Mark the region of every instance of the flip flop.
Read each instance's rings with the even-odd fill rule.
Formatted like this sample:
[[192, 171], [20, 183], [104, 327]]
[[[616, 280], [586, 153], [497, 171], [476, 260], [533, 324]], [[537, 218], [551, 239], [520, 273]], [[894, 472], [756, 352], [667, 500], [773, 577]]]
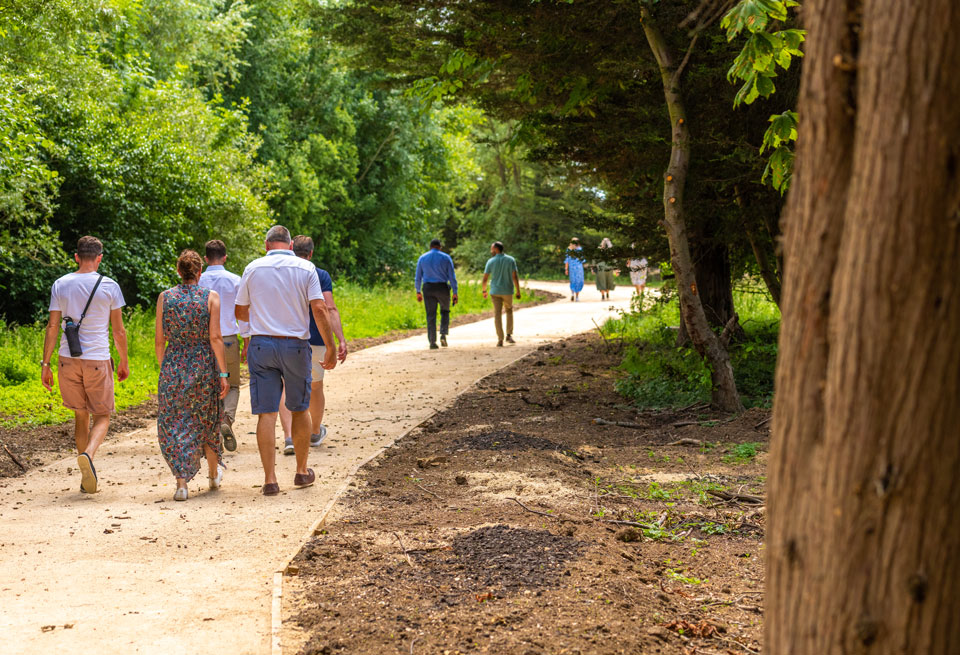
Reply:
[[78, 456], [77, 460], [78, 466], [81, 472], [81, 489], [86, 493], [92, 494], [97, 492], [98, 482], [98, 477], [94, 466], [91, 459], [88, 454], [83, 453]]

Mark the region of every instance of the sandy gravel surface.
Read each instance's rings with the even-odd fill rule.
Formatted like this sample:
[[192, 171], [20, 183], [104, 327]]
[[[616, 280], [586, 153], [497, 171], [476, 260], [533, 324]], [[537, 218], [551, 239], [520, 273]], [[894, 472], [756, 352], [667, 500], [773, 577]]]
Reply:
[[[311, 454], [310, 463], [319, 476], [316, 486], [303, 490], [293, 489], [294, 457], [277, 456], [282, 495], [268, 499], [258, 494], [262, 476], [254, 435], [255, 417], [249, 414], [249, 394], [243, 389], [236, 428], [241, 446], [226, 456], [227, 471], [221, 491], [207, 492], [204, 469], [190, 485], [191, 500], [183, 504], [171, 500], [176, 485], [157, 447], [155, 425], [105, 443], [97, 458], [102, 491], [94, 496], [81, 495], [75, 457], [61, 460], [0, 484], [0, 632], [5, 654], [55, 652], [135, 653], [269, 653], [272, 576], [356, 466], [453, 399], [476, 380], [512, 362], [544, 342], [592, 329], [615, 309], [627, 307], [630, 289], [620, 288], [611, 302], [600, 302], [591, 288], [577, 305], [565, 300], [516, 312], [515, 347], [496, 348], [492, 319], [453, 328], [448, 349], [428, 352], [423, 335], [359, 351], [326, 377], [328, 440]], [[562, 283], [530, 283], [536, 287], [567, 293]]]

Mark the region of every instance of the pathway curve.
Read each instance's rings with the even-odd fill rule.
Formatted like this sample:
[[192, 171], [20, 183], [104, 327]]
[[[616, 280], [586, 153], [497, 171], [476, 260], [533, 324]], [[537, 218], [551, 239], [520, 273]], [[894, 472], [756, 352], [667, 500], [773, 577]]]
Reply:
[[[616, 308], [626, 308], [630, 289], [617, 289], [614, 301], [600, 302], [591, 288], [578, 305], [564, 300], [516, 312], [515, 346], [496, 349], [492, 318], [451, 329], [450, 348], [429, 352], [423, 335], [359, 351], [327, 376], [327, 421], [331, 437], [309, 457], [319, 481], [311, 489], [293, 489], [294, 457], [277, 456], [282, 495], [268, 499], [259, 494], [262, 474], [254, 436], [255, 418], [249, 414], [249, 393], [242, 393], [236, 429], [241, 446], [225, 458], [228, 468], [221, 491], [206, 492], [204, 469], [190, 486], [191, 498], [186, 504], [172, 501], [175, 484], [157, 446], [155, 425], [109, 440], [101, 449], [97, 463], [102, 492], [92, 496], [79, 494], [75, 458], [62, 459], [17, 478], [0, 481], [0, 640], [5, 655], [66, 652], [187, 654], [191, 653], [269, 654], [272, 576], [357, 465], [444, 406], [476, 380], [499, 369], [544, 343], [592, 329]], [[530, 283], [534, 287], [567, 293], [562, 283]]]

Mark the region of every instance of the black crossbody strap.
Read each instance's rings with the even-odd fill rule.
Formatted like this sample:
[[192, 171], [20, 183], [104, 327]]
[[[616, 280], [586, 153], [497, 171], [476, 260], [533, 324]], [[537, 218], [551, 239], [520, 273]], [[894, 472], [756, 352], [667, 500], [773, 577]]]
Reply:
[[93, 298], [105, 275], [100, 274], [98, 279], [89, 297], [82, 313], [79, 319], [76, 324], [78, 329], [79, 328]]

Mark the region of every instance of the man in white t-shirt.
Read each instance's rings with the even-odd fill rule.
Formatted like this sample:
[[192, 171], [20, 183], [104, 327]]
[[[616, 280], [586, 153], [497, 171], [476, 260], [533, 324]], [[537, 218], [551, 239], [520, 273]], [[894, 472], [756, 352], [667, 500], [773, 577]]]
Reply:
[[78, 338], [81, 353], [73, 355], [66, 333], [61, 337], [57, 365], [59, 388], [64, 406], [75, 412], [75, 440], [79, 455], [78, 464], [81, 474], [81, 492], [96, 493], [99, 481], [92, 461], [108, 430], [110, 415], [114, 410], [113, 364], [110, 355], [107, 327], [112, 329], [113, 339], [120, 359], [116, 374], [122, 383], [129, 375], [126, 334], [120, 310], [125, 304], [121, 290], [115, 281], [97, 272], [102, 256], [102, 243], [91, 235], [79, 238], [75, 259], [79, 270], [59, 278], [52, 287], [49, 319], [45, 335], [41, 375], [42, 385], [52, 391], [53, 377], [51, 362], [62, 320], [65, 326], [79, 323]]
[[[243, 274], [236, 299], [235, 312], [237, 319], [248, 322], [251, 336], [247, 350], [252, 413], [258, 415], [257, 442], [266, 478], [261, 492], [269, 497], [280, 493], [275, 470], [275, 430], [281, 395], [286, 388], [285, 405], [292, 413], [292, 435], [296, 458], [295, 488], [309, 487], [315, 480], [314, 471], [307, 467], [312, 423], [308, 412], [311, 398], [311, 355], [309, 317], [311, 311], [324, 342], [330, 344], [335, 342], [315, 265], [293, 254], [289, 230], [282, 226], [274, 226], [268, 231], [265, 241], [266, 255], [248, 264]], [[326, 350], [321, 367], [328, 370], [335, 368], [337, 352], [332, 346]]]
[[241, 278], [224, 267], [227, 257], [226, 247], [223, 241], [215, 239], [205, 243], [205, 257], [207, 268], [200, 277], [198, 284], [217, 292], [220, 298], [220, 320], [226, 366], [228, 374], [229, 391], [224, 399], [223, 418], [220, 429], [224, 447], [227, 451], [236, 451], [237, 443], [232, 426], [235, 420], [239, 396], [241, 352], [241, 336], [245, 341], [249, 336], [247, 323], [237, 320], [235, 313], [235, 302]]

